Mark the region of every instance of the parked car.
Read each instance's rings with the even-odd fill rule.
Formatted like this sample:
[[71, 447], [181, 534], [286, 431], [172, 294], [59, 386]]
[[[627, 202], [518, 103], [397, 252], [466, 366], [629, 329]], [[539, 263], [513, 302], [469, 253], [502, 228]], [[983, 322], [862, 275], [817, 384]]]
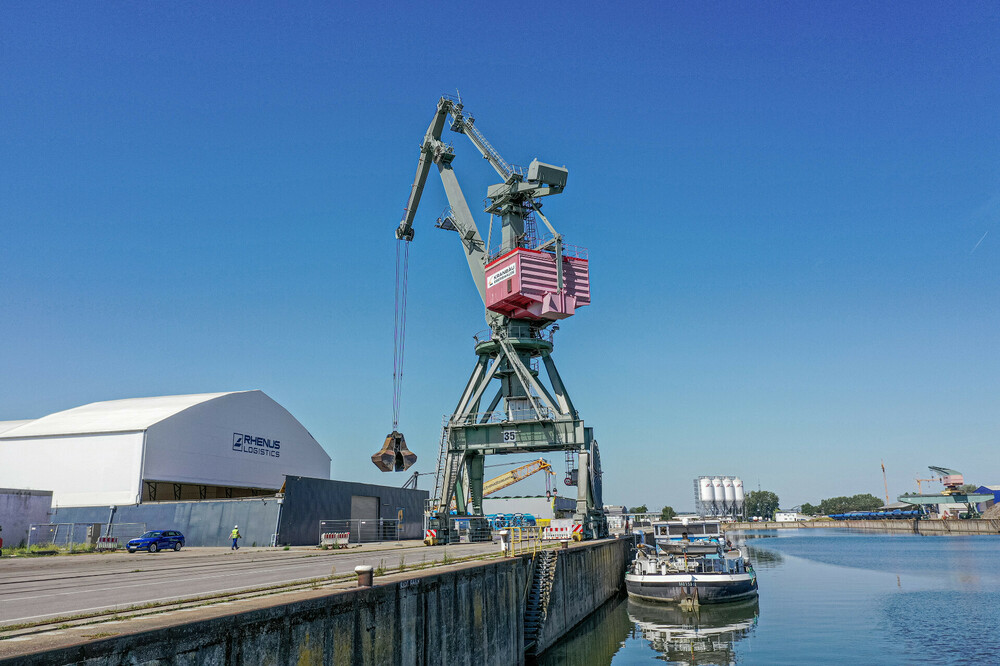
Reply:
[[127, 541], [126, 548], [130, 554], [140, 550], [148, 550], [151, 554], [163, 549], [171, 549], [178, 551], [185, 545], [185, 539], [183, 534], [175, 530], [161, 530], [157, 531], [149, 531], [137, 538]]

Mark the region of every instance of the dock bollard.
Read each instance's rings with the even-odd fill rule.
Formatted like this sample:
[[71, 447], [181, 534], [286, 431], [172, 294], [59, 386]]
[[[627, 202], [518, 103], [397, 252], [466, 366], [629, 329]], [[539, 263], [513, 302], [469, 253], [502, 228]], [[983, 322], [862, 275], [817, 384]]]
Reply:
[[568, 549], [569, 542], [568, 540], [564, 540], [562, 541], [561, 542], [561, 549], [565, 550]]
[[373, 583], [373, 567], [369, 565], [360, 565], [354, 568], [357, 575], [358, 575], [357, 584], [359, 588], [364, 587], [371, 587]]

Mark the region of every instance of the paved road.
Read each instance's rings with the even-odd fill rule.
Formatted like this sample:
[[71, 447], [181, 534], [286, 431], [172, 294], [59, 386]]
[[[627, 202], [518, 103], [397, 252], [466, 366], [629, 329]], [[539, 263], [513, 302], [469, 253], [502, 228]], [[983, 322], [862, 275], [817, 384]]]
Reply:
[[[242, 548], [236, 552], [218, 548], [193, 548], [175, 552], [57, 556], [42, 558], [3, 558], [0, 562], [0, 625], [37, 621], [79, 613], [98, 611], [151, 602], [168, 602], [200, 595], [230, 592], [267, 585], [293, 582], [330, 575], [335, 568], [337, 573], [353, 572], [354, 567], [363, 564], [397, 568], [402, 557], [409, 564], [442, 559], [445, 547], [425, 547], [415, 541], [401, 544], [367, 544], [363, 547], [339, 551], [321, 551], [314, 549], [271, 550]], [[454, 558], [497, 551], [495, 543], [451, 545], [447, 547], [448, 556]]]

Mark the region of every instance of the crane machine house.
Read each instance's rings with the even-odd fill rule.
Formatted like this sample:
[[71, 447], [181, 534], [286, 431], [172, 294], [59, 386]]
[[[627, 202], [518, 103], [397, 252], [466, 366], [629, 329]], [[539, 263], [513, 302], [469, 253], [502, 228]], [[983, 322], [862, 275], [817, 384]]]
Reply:
[[[450, 207], [438, 220], [437, 228], [455, 232], [483, 304], [490, 335], [475, 342], [476, 363], [455, 409], [443, 427], [434, 486], [425, 511], [428, 543], [447, 543], [455, 538], [459, 522], [470, 527], [469, 534], [489, 535], [483, 509], [484, 460], [486, 456], [551, 451], [563, 451], [571, 468], [566, 475], [577, 487], [573, 520], [582, 525], [586, 538], [606, 537], [607, 523], [602, 511], [600, 457], [592, 428], [584, 426], [552, 358], [554, 324], [575, 314], [577, 308], [590, 304], [589, 262], [586, 250], [568, 245], [543, 212], [541, 199], [564, 191], [569, 170], [534, 159], [527, 168], [509, 164], [481, 133], [459, 97], [442, 96], [421, 145], [416, 175], [396, 236], [403, 245], [414, 239], [413, 222], [431, 166], [439, 172]], [[466, 136], [503, 181], [488, 187], [483, 213], [490, 215], [489, 231], [484, 241], [453, 170], [455, 150], [441, 139], [445, 126]], [[372, 460], [384, 471], [398, 470], [413, 462], [394, 421], [394, 430]], [[499, 244], [494, 245], [493, 217], [500, 220]], [[541, 237], [538, 232], [539, 219], [548, 233]], [[543, 382], [540, 367], [544, 365], [547, 385]]]

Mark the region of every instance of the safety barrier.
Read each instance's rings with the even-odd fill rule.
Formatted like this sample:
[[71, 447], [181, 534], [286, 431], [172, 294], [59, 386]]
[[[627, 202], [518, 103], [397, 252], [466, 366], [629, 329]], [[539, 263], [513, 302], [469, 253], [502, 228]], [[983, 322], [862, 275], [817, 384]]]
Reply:
[[320, 545], [324, 547], [333, 547], [338, 548], [347, 546], [351, 536], [350, 532], [330, 532], [321, 534], [321, 541]]
[[119, 542], [117, 537], [108, 537], [99, 537], [96, 546], [96, 550], [101, 551], [113, 551], [119, 549]]
[[542, 538], [548, 540], [568, 540], [581, 541], [583, 537], [583, 526], [579, 524], [575, 524], [570, 526], [544, 527]]

